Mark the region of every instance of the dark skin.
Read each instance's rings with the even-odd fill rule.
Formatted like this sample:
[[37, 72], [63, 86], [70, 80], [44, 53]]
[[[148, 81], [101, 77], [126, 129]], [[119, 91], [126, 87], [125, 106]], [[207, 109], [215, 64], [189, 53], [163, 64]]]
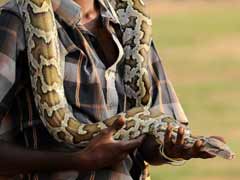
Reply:
[[84, 149], [80, 151], [68, 153], [62, 152], [58, 152], [36, 151], [28, 149], [15, 145], [7, 143], [1, 141], [0, 156], [1, 163], [0, 164], [0, 179], [4, 179], [15, 175], [20, 173], [39, 172], [52, 172], [59, 171], [76, 170], [80, 172], [85, 172], [90, 170], [108, 167], [120, 162], [126, 158], [128, 154], [141, 145], [144, 137], [143, 136], [133, 140], [127, 141], [117, 141], [113, 139], [112, 135], [119, 129], [123, 126], [124, 120], [121, 118], [115, 122], [112, 127], [106, 129], [99, 135], [92, 139], [89, 145]]
[[[176, 142], [175, 144], [172, 140], [172, 128], [173, 127], [169, 126], [165, 134], [164, 143], [164, 151], [167, 156], [173, 158], [181, 158], [185, 160], [189, 160], [193, 158], [196, 158], [207, 159], [216, 157], [208, 153], [200, 151], [203, 145], [202, 146], [202, 141], [199, 140], [195, 142], [194, 146], [191, 148], [186, 148], [184, 144], [184, 128], [182, 128], [182, 127], [178, 129], [178, 133]], [[144, 140], [142, 144], [139, 149], [142, 154], [144, 158], [144, 159], [152, 165], [160, 165], [166, 162], [166, 161], [161, 155], [159, 152], [159, 144], [155, 141], [153, 136], [147, 136]], [[211, 136], [213, 137], [225, 143], [225, 141], [222, 137], [218, 136]]]

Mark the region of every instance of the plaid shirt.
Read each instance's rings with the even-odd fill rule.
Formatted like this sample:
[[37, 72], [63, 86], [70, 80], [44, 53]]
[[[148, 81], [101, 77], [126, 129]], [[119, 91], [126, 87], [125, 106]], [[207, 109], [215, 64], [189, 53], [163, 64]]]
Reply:
[[[101, 23], [111, 34], [112, 39], [118, 48], [118, 57], [112, 66], [106, 67], [102, 61], [104, 57], [101, 43], [98, 42], [96, 37], [82, 26], [79, 27], [85, 40], [79, 38], [79, 34], [72, 27], [76, 25], [80, 20], [81, 8], [72, 1], [66, 0], [59, 0], [57, 5], [56, 16], [62, 62], [64, 73], [64, 85], [66, 98], [71, 106], [75, 117], [85, 123], [92, 123], [103, 120], [125, 110], [125, 93], [122, 80], [123, 58], [124, 53], [121, 43], [121, 27], [113, 9], [107, 0], [98, 0], [100, 7]], [[26, 46], [24, 36], [24, 32], [21, 13], [16, 5], [15, 1], [11, 1], [2, 7], [0, 17], [0, 124], [0, 139], [19, 144], [28, 148], [43, 150], [62, 151], [72, 150], [64, 144], [56, 142], [43, 125], [40, 119], [36, 108], [33, 99], [27, 62]], [[166, 75], [164, 68], [153, 43], [151, 44], [151, 60], [148, 65], [148, 70], [151, 78], [152, 86], [152, 108], [156, 108], [180, 121], [184, 123], [188, 122], [172, 86]], [[148, 172], [144, 169], [144, 161], [141, 157], [140, 153], [136, 153], [112, 169], [105, 169], [94, 171], [84, 174], [80, 174], [77, 172], [61, 172], [49, 174], [40, 173], [35, 172], [25, 177], [29, 179], [42, 179], [46, 180], [50, 177], [60, 177], [63, 179], [101, 179], [122, 179], [126, 180], [137, 179], [147, 179]]]

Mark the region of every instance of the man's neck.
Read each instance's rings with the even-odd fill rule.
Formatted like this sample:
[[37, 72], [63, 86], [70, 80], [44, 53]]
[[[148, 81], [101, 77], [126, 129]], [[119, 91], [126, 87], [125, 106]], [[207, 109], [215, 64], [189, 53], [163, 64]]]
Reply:
[[98, 12], [95, 2], [95, 0], [74, 0], [76, 3], [80, 5], [82, 12], [82, 18], [81, 22], [84, 24], [89, 22], [94, 19], [98, 16]]

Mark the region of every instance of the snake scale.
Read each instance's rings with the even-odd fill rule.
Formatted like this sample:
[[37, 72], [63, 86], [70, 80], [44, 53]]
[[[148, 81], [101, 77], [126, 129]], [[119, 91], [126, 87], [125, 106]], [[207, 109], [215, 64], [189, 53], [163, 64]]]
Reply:
[[[24, 18], [24, 25], [30, 73], [33, 92], [36, 105], [39, 110], [40, 117], [46, 127], [56, 140], [62, 142], [76, 146], [85, 146], [92, 138], [100, 133], [104, 129], [112, 125], [120, 116], [124, 117], [126, 122], [123, 128], [118, 131], [114, 134], [114, 139], [119, 140], [126, 140], [135, 138], [143, 134], [149, 134], [153, 135], [158, 143], [162, 145], [164, 141], [164, 134], [169, 123], [173, 128], [173, 135], [176, 140], [177, 130], [182, 125], [176, 120], [160, 112], [150, 110], [151, 98], [151, 87], [146, 66], [149, 60], [149, 55], [151, 39], [151, 18], [146, 14], [145, 6], [142, 0], [115, 0], [115, 9], [123, 30], [123, 34], [122, 39], [125, 56], [124, 81], [127, 97], [128, 106], [130, 110], [116, 115], [103, 121], [91, 124], [83, 124], [73, 116], [64, 94], [63, 77], [60, 66], [60, 53], [58, 39], [57, 29], [51, 0], [18, 0], [18, 4]], [[185, 145], [191, 147], [197, 139], [201, 139], [205, 143], [201, 150], [228, 159], [232, 159], [234, 154], [227, 145], [216, 139], [209, 137], [195, 137], [191, 135], [190, 131], [186, 126]]]

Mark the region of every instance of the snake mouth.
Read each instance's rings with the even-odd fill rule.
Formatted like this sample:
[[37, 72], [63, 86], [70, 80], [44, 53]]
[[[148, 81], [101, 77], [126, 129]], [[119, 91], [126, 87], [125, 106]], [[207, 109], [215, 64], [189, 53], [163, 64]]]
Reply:
[[236, 156], [235, 153], [231, 152], [231, 153], [226, 154], [224, 158], [228, 160], [232, 160], [235, 159]]
[[236, 156], [235, 153], [234, 153], [231, 151], [220, 151], [222, 152], [218, 152], [217, 155], [224, 158], [224, 159], [231, 160], [235, 159]]
[[228, 160], [232, 160], [236, 158], [236, 154], [228, 147], [225, 145], [226, 147], [224, 148], [226, 149], [219, 153], [223, 156], [222, 157]]

